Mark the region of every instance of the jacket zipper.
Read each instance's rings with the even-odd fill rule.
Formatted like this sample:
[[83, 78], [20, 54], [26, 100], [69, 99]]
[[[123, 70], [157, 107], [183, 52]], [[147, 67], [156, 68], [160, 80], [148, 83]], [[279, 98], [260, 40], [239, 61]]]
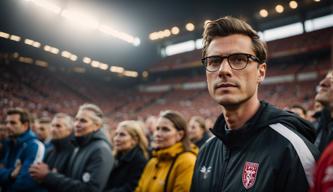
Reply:
[[223, 191], [224, 181], [226, 173], [226, 172], [228, 165], [230, 157], [230, 150], [224, 146], [225, 151], [223, 161], [224, 161], [223, 163], [222, 172], [222, 176], [220, 182], [220, 184], [218, 188], [218, 191]]

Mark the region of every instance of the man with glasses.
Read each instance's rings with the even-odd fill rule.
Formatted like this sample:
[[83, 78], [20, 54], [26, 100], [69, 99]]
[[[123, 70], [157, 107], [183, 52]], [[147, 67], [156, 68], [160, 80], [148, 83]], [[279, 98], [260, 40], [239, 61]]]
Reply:
[[266, 47], [252, 27], [243, 21], [232, 17], [225, 17], [208, 23], [203, 34], [204, 45], [202, 62], [206, 69], [207, 83], [209, 92], [212, 98], [223, 107], [222, 113], [211, 130], [215, 136], [207, 141], [202, 147], [197, 160], [193, 177], [191, 192], [210, 191], [307, 191], [312, 181], [312, 169], [319, 152], [312, 143], [314, 139], [314, 128], [308, 123], [294, 114], [278, 109], [267, 103], [258, 99], [258, 85], [263, 82], [266, 72], [266, 60], [267, 54]]

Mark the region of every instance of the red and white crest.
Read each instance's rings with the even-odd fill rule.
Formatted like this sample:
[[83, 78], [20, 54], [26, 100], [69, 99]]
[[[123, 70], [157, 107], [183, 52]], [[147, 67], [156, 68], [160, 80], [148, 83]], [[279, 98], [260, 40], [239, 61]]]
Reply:
[[255, 183], [258, 170], [259, 166], [259, 164], [257, 163], [249, 162], [245, 162], [244, 168], [243, 169], [242, 180], [243, 186], [247, 189], [251, 188]]

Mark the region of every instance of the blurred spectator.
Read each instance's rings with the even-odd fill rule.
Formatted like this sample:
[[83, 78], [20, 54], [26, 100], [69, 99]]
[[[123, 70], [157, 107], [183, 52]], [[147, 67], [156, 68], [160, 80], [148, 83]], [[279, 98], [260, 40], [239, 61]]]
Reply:
[[113, 137], [113, 151], [115, 159], [115, 165], [110, 175], [106, 191], [113, 192], [129, 192], [134, 191], [148, 158], [148, 142], [146, 137], [142, 129], [137, 121], [122, 121], [118, 126]]
[[8, 132], [5, 122], [1, 121], [0, 122], [0, 169], [2, 165], [1, 164], [4, 157], [4, 155], [3, 155], [5, 152], [4, 153], [3, 148], [5, 144], [8, 140]]
[[50, 141], [51, 141], [50, 134], [51, 123], [51, 119], [48, 117], [43, 117], [38, 120], [39, 124], [36, 128], [36, 134], [39, 140], [44, 143], [46, 150], [48, 150], [51, 146], [52, 145]]
[[320, 120], [318, 126], [317, 136], [315, 144], [316, 144], [321, 152], [325, 149], [325, 148], [333, 139], [333, 70], [330, 70], [327, 74], [325, 78], [319, 83], [319, 89], [317, 94], [315, 98], [315, 100], [321, 103], [324, 107], [322, 111], [320, 116]]
[[298, 115], [300, 117], [304, 119], [308, 119], [305, 117], [307, 116], [307, 112], [306, 110], [303, 106], [299, 105], [293, 105], [289, 110], [294, 113]]
[[[74, 151], [74, 147], [71, 142], [74, 124], [73, 123], [73, 119], [69, 115], [62, 113], [57, 113], [54, 117], [51, 123], [50, 135], [52, 138], [51, 143], [53, 144], [51, 148], [47, 151], [44, 161], [52, 172], [63, 174], [69, 169], [68, 165], [70, 158]], [[49, 183], [47, 183], [47, 179], [40, 180], [43, 187], [50, 191], [56, 191], [51, 187], [49, 185]], [[35, 176], [38, 174], [34, 174], [31, 176]], [[37, 167], [35, 172], [38, 172]], [[30, 169], [31, 172], [34, 169]]]
[[44, 145], [40, 142], [30, 129], [29, 115], [25, 110], [18, 108], [13, 109], [9, 109], [6, 114], [6, 124], [10, 141], [4, 147], [5, 152], [5, 156], [3, 160], [4, 167], [0, 169], [0, 184], [3, 191], [25, 191], [29, 192], [36, 191], [43, 191], [37, 182], [29, 175], [28, 170], [31, 165], [42, 161], [45, 151]]
[[199, 116], [194, 116], [189, 120], [188, 131], [190, 140], [199, 148], [204, 144], [209, 137], [209, 135], [207, 130], [205, 126], [205, 119]]
[[100, 108], [93, 104], [83, 104], [79, 109], [75, 119], [75, 127], [74, 131], [75, 139], [75, 149], [68, 163], [68, 169], [65, 174], [56, 173], [51, 171], [47, 164], [41, 163], [31, 166], [30, 172], [33, 177], [38, 180], [42, 180], [46, 183], [48, 183], [48, 187], [53, 190], [61, 192], [64, 191], [68, 192], [77, 191], [83, 192], [88, 191], [92, 191], [99, 192], [103, 190], [106, 184], [112, 167], [114, 162], [110, 144], [107, 138], [101, 129], [103, 122], [103, 114]]
[[329, 192], [333, 191], [333, 142], [331, 142], [325, 149], [322, 154], [317, 164], [314, 175], [314, 184], [311, 189], [310, 191], [313, 192]]
[[142, 174], [138, 185], [135, 191], [140, 192], [152, 191], [156, 192], [171, 191], [176, 192], [185, 191], [189, 191], [197, 152], [198, 152], [198, 148], [191, 143], [188, 138], [186, 121], [179, 113], [172, 111], [165, 111], [167, 112], [162, 112], [157, 122], [156, 129], [154, 133], [154, 140], [156, 148], [153, 152], [153, 157], [149, 161]]
[[154, 132], [156, 129], [156, 125], [157, 117], [151, 115], [151, 116], [148, 117], [145, 122], [146, 130], [145, 128], [145, 133], [148, 139], [149, 145], [150, 149], [151, 148], [151, 144], [153, 141], [153, 136]]

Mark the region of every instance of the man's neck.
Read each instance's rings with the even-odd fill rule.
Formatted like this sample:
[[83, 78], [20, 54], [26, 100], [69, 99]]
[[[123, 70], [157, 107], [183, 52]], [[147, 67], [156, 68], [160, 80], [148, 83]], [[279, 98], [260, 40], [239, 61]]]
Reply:
[[250, 99], [244, 103], [243, 103], [238, 106], [228, 107], [224, 107], [223, 110], [224, 117], [228, 128], [233, 129], [237, 129], [243, 127], [244, 124], [252, 117], [253, 117], [259, 108], [260, 107], [260, 103], [258, 99], [256, 98], [252, 98]]

